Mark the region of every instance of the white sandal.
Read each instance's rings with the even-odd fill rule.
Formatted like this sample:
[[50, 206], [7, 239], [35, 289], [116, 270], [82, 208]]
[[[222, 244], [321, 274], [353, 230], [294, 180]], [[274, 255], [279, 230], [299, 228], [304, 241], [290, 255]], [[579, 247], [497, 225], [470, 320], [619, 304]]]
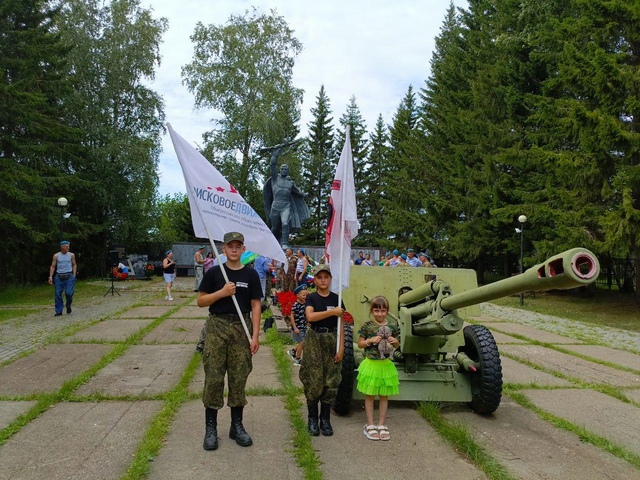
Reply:
[[379, 434], [379, 439], [383, 441], [389, 441], [390, 439], [390, 435], [388, 427], [384, 425], [378, 425], [377, 427]]
[[371, 440], [376, 441], [380, 440], [380, 437], [378, 431], [378, 427], [375, 425], [366, 425], [364, 426], [364, 430], [363, 432], [366, 437]]

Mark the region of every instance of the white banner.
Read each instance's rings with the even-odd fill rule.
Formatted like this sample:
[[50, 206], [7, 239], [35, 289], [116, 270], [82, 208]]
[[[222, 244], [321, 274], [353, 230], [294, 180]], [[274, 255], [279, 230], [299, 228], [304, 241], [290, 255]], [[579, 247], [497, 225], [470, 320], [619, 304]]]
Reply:
[[351, 242], [358, 234], [358, 227], [352, 154], [350, 139], [349, 126], [345, 133], [345, 142], [336, 171], [332, 185], [329, 206], [329, 221], [327, 226], [325, 250], [327, 261], [331, 268], [332, 276], [331, 291], [337, 292], [349, 286], [350, 272]]
[[167, 124], [169, 131], [185, 180], [195, 236], [201, 238], [207, 238], [211, 235], [210, 240], [222, 241], [225, 233], [235, 231], [242, 233], [245, 239], [244, 245], [249, 250], [279, 261], [287, 268], [286, 254], [264, 221], [212, 164]]

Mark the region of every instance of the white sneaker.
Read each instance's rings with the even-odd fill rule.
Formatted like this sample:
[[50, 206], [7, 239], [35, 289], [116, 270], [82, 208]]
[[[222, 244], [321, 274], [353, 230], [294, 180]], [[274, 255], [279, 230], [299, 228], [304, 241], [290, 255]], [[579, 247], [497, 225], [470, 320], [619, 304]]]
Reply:
[[169, 300], [169, 296], [167, 294], [164, 298], [165, 301]]
[[173, 299], [173, 297], [169, 296], [168, 296], [167, 300], [172, 301]]

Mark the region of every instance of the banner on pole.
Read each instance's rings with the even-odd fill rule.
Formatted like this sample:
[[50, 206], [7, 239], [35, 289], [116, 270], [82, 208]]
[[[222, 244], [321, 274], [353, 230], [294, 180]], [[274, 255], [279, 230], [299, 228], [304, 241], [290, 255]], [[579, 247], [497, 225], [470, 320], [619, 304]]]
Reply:
[[345, 142], [335, 174], [331, 189], [325, 247], [325, 253], [327, 261], [331, 268], [332, 276], [331, 290], [336, 292], [348, 287], [350, 274], [351, 242], [358, 234], [358, 226], [352, 152], [351, 148], [349, 127], [345, 133]]
[[245, 239], [245, 247], [249, 250], [279, 261], [287, 268], [287, 260], [281, 246], [263, 220], [238, 192], [207, 159], [167, 124], [173, 145], [184, 175], [195, 236], [201, 238], [208, 238], [207, 229], [215, 240], [222, 241], [225, 233], [235, 231], [242, 233]]

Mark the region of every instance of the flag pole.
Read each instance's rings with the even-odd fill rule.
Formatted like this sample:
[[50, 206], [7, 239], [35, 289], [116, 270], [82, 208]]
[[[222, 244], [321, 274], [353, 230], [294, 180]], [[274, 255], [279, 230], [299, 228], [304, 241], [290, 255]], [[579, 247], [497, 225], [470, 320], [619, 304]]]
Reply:
[[[342, 263], [344, 251], [344, 232], [345, 222], [341, 217], [341, 229], [340, 250], [339, 277], [338, 275], [339, 280], [338, 307], [340, 308], [342, 305], [342, 277], [343, 263]], [[342, 325], [342, 316], [338, 317], [337, 330], [336, 353], [338, 353], [341, 339]], [[344, 196], [343, 194], [342, 203], [344, 208]], [[344, 209], [343, 207], [341, 214], [341, 216]]]
[[[212, 238], [208, 226], [203, 222], [205, 226], [209, 240], [221, 270], [225, 283], [229, 283], [229, 279], [225, 268], [220, 260], [220, 256], [216, 247], [215, 242]], [[243, 316], [236, 297], [235, 294], [231, 296], [244, 330], [248, 339], [250, 346], [252, 341], [251, 335], [249, 332], [247, 325]], [[251, 311], [251, 316], [253, 313]]]

